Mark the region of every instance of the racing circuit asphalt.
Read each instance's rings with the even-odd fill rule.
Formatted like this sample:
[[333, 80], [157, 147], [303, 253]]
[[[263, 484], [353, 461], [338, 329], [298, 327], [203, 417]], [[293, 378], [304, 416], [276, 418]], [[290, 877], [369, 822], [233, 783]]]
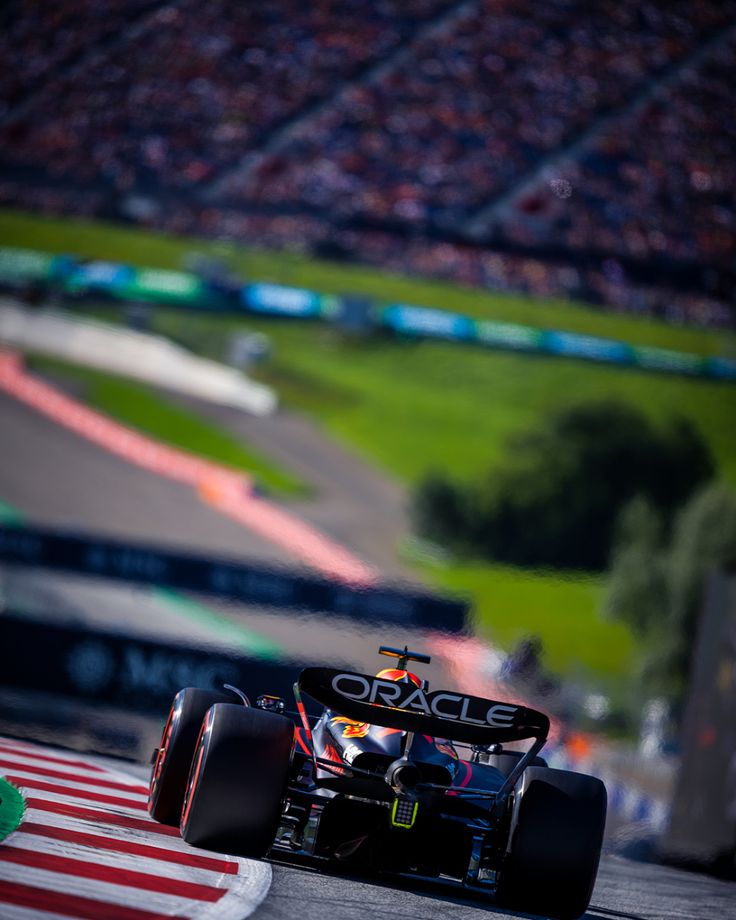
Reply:
[[[343, 920], [374, 920], [379, 917], [400, 920], [484, 920], [525, 916], [494, 908], [492, 902], [481, 895], [469, 897], [436, 883], [399, 883], [398, 887], [391, 883], [348, 879], [276, 865], [272, 888], [264, 903], [253, 916], [259, 920], [286, 920], [295, 916], [295, 904], [299, 904], [299, 917], [303, 920], [323, 920], [328, 917]], [[733, 920], [736, 916], [736, 884], [653, 865], [638, 864], [615, 856], [604, 856], [591, 905], [585, 916], [587, 920]]]
[[283, 410], [272, 416], [257, 417], [232, 408], [163, 390], [168, 400], [183, 406], [243, 440], [299, 477], [316, 491], [316, 499], [290, 499], [286, 504], [289, 509], [376, 566], [386, 577], [402, 579], [416, 577], [397, 556], [396, 547], [411, 530], [405, 491], [396, 481], [326, 435], [314, 422], [298, 414]]
[[117, 538], [162, 544], [203, 554], [212, 553], [227, 554], [267, 562], [296, 563], [285, 551], [257, 536], [206, 505], [191, 488], [139, 468], [83, 439], [7, 395], [0, 393], [0, 421], [2, 433], [2, 456], [0, 460], [0, 499], [18, 507], [27, 519], [40, 524], [87, 530]]
[[[308, 861], [294, 866], [294, 861], [279, 857], [272, 858], [273, 878], [271, 888], [263, 903], [250, 917], [255, 920], [365, 920], [505, 920], [529, 916], [495, 908], [491, 900], [482, 894], [468, 894], [455, 887], [436, 882], [405, 879], [362, 879], [324, 871]], [[584, 916], [586, 920], [736, 920], [736, 883], [649, 863], [639, 863], [606, 851], [603, 856], [590, 908]], [[142, 766], [121, 765], [118, 761], [115, 766], [143, 779], [148, 779], [148, 769]], [[109, 764], [115, 761], [99, 760]]]

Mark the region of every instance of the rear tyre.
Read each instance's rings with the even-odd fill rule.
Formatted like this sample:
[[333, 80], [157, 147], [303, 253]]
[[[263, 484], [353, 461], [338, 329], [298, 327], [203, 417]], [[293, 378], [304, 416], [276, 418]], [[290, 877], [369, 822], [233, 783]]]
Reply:
[[176, 695], [173, 701], [154, 763], [149, 787], [148, 810], [152, 818], [161, 823], [173, 826], [179, 825], [190, 768], [201, 724], [208, 709], [216, 703], [229, 701], [233, 698], [221, 692], [186, 687]]
[[230, 704], [217, 704], [209, 710], [204, 720], [194, 756], [182, 813], [181, 834], [185, 841], [194, 845], [256, 858], [265, 856], [273, 843], [281, 813], [281, 804], [286, 788], [295, 728], [290, 719], [276, 713]]
[[542, 914], [562, 920], [574, 920], [584, 914], [590, 901], [597, 873], [605, 823], [607, 799], [604, 784], [597, 778], [572, 772], [530, 766], [523, 774], [517, 796], [510, 848], [500, 873], [497, 897], [499, 905], [516, 911]]

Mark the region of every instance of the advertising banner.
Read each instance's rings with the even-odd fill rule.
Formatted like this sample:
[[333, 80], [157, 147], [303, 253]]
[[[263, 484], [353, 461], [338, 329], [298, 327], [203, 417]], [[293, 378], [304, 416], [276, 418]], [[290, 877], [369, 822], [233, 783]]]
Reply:
[[67, 291], [74, 294], [101, 293], [113, 296], [123, 296], [135, 278], [135, 270], [131, 267], [123, 264], [99, 260], [95, 260], [85, 263], [77, 264], [69, 270], [64, 280]]
[[27, 689], [116, 706], [126, 710], [155, 714], [165, 714], [175, 694], [186, 685], [215, 690], [228, 683], [242, 689], [253, 698], [262, 693], [269, 693], [293, 700], [292, 686], [302, 667], [299, 663], [274, 662], [190, 646], [152, 640], [113, 631], [92, 630], [82, 625], [33, 619], [7, 612], [2, 616], [2, 641], [0, 645], [0, 685], [16, 689]]
[[725, 380], [736, 380], [736, 359], [717, 358], [713, 358], [706, 359], [705, 368], [708, 376]]
[[391, 304], [381, 311], [381, 320], [383, 325], [397, 332], [408, 335], [466, 341], [475, 338], [475, 329], [473, 321], [465, 316], [437, 309], [401, 304]]
[[135, 270], [133, 275], [120, 291], [120, 295], [133, 299], [148, 300], [169, 303], [197, 304], [205, 299], [204, 283], [196, 276], [190, 273], [170, 270], [144, 268]]
[[246, 309], [260, 313], [298, 318], [314, 318], [320, 316], [322, 311], [321, 296], [311, 290], [266, 283], [255, 283], [244, 286], [241, 291], [241, 302]]
[[50, 254], [30, 249], [10, 247], [0, 247], [0, 283], [13, 284], [48, 280], [52, 273], [54, 257]]
[[485, 320], [476, 320], [475, 325], [475, 339], [480, 343], [485, 345], [504, 349], [534, 351], [538, 350], [542, 347], [543, 333], [539, 330], [522, 325]]
[[122, 300], [150, 302], [206, 310], [233, 310], [294, 319], [321, 319], [355, 332], [366, 333], [377, 326], [411, 338], [429, 338], [476, 344], [485, 347], [588, 360], [661, 372], [699, 376], [726, 381], [736, 381], [736, 359], [712, 357], [649, 346], [635, 346], [611, 339], [468, 316], [432, 307], [399, 303], [378, 306], [370, 298], [325, 294], [303, 288], [267, 282], [251, 282], [238, 290], [236, 284], [218, 285], [190, 272], [153, 268], [138, 268], [101, 260], [83, 261], [67, 256], [55, 256], [29, 249], [0, 247], [0, 282], [9, 285], [54, 279], [72, 295], [103, 294]]
[[548, 331], [543, 334], [540, 346], [543, 350], [556, 355], [568, 356], [619, 364], [627, 364], [632, 362], [633, 355], [631, 346], [614, 340], [558, 331]]
[[167, 586], [200, 593], [228, 597], [243, 603], [286, 609], [330, 613], [364, 622], [383, 622], [400, 626], [457, 633], [465, 631], [468, 606], [466, 601], [388, 586], [355, 588], [329, 580], [224, 558], [207, 558], [148, 545], [126, 543], [85, 533], [28, 527], [0, 526], [0, 561], [138, 583]]
[[632, 347], [635, 365], [643, 368], [687, 374], [698, 375], [707, 372], [707, 364], [703, 357], [698, 355], [653, 347]]

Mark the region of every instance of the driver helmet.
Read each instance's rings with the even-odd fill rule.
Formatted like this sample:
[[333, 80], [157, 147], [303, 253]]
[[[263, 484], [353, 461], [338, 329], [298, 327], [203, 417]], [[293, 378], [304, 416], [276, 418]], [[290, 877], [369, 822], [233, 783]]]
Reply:
[[418, 676], [406, 670], [394, 668], [387, 668], [377, 672], [376, 677], [397, 682], [402, 682], [411, 683], [420, 688], [422, 687], [422, 681]]

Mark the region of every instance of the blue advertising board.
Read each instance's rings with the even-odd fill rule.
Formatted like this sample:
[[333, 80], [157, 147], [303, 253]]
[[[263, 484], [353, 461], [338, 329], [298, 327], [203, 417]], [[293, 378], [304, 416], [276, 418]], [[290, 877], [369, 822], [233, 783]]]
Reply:
[[732, 380], [736, 381], [736, 359], [732, 359], [713, 357], [706, 360], [707, 372], [709, 376], [725, 380]]
[[381, 320], [383, 325], [402, 334], [456, 340], [472, 340], [475, 336], [475, 329], [473, 321], [465, 316], [437, 309], [401, 304], [391, 304], [381, 311]]
[[223, 291], [193, 273], [152, 268], [138, 268], [102, 260], [83, 261], [71, 256], [58, 256], [27, 249], [0, 246], [0, 283], [12, 286], [32, 281], [56, 283], [72, 294], [104, 293], [121, 300], [150, 302], [206, 310], [238, 310], [276, 317], [325, 320], [355, 332], [367, 332], [376, 325], [411, 338], [428, 338], [476, 344], [484, 347], [588, 360], [661, 372], [699, 376], [726, 381], [736, 381], [736, 360], [645, 346], [635, 346], [616, 340], [487, 319], [475, 319], [465, 315], [432, 307], [400, 303], [377, 306], [369, 298], [326, 294], [303, 288], [264, 282], [247, 283], [237, 293], [237, 286]]
[[65, 281], [67, 289], [71, 291], [100, 291], [112, 294], [121, 293], [133, 281], [135, 273], [134, 269], [127, 265], [106, 261], [94, 261], [77, 264], [68, 272]]
[[299, 288], [267, 283], [253, 283], [243, 287], [241, 291], [241, 302], [246, 309], [266, 314], [308, 318], [320, 316], [321, 312], [321, 296], [315, 292]]
[[608, 339], [553, 330], [544, 333], [541, 344], [541, 349], [550, 353], [563, 356], [578, 357], [599, 361], [620, 364], [632, 363], [633, 353], [631, 347], [624, 343]]

